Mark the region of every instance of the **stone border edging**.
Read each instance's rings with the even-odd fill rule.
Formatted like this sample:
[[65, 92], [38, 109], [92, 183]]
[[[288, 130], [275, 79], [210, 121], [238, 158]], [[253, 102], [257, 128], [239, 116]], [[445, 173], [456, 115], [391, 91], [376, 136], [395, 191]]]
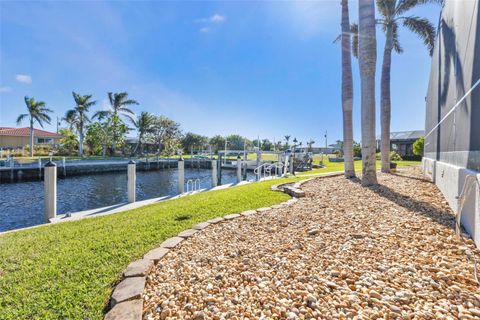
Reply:
[[334, 177], [343, 175], [343, 172], [340, 173], [336, 172], [335, 173], [327, 174], [310, 178], [302, 180], [296, 182], [292, 182], [274, 185], [271, 188], [272, 191], [279, 191], [284, 192], [293, 197], [298, 198], [305, 197], [305, 192], [299, 188], [303, 185], [308, 182], [318, 178], [330, 177]]
[[[242, 212], [238, 214], [229, 214], [223, 217], [218, 217], [196, 224], [190, 229], [186, 229], [175, 236], [167, 239], [160, 244], [160, 246], [151, 250], [140, 259], [130, 263], [122, 274], [122, 280], [115, 287], [110, 299], [110, 309], [103, 319], [108, 320], [141, 320], [143, 315], [143, 294], [147, 277], [151, 270], [170, 250], [174, 248], [186, 239], [190, 237], [211, 225], [243, 217], [266, 212], [270, 210], [285, 207], [293, 204], [297, 202], [299, 197], [305, 197], [305, 192], [300, 189], [301, 185], [319, 177], [302, 180], [294, 183], [285, 183], [272, 186], [270, 190], [284, 192], [292, 196], [292, 198], [279, 204]], [[339, 175], [328, 175], [327, 177]]]

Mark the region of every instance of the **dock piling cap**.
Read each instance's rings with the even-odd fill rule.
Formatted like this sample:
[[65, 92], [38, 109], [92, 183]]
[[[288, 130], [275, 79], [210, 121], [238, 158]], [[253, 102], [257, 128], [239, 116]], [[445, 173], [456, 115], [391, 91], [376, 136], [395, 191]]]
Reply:
[[136, 164], [136, 163], [133, 159], [129, 159], [131, 160], [127, 163], [130, 164]]
[[44, 167], [56, 167], [56, 165], [53, 161], [49, 160], [45, 165]]

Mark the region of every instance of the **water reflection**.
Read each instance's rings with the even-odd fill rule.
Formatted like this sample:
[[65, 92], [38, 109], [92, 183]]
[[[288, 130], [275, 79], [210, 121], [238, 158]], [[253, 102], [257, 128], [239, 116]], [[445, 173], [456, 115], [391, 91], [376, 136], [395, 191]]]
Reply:
[[[126, 173], [107, 173], [95, 175], [70, 177], [66, 179], [58, 179], [57, 194], [58, 199], [57, 208], [58, 214], [62, 214], [112, 205], [127, 201], [127, 180]], [[43, 181], [6, 184], [0, 184], [0, 232], [13, 229], [31, 226], [43, 223], [44, 208], [43, 187]], [[178, 180], [177, 169], [165, 169], [157, 171], [137, 171], [137, 181], [136, 196], [137, 200], [142, 200], [164, 196], [177, 194], [177, 186]], [[189, 179], [200, 179], [200, 188], [211, 188], [211, 170], [203, 169], [185, 169], [185, 182]], [[235, 171], [222, 170], [222, 184], [231, 183], [236, 181]]]

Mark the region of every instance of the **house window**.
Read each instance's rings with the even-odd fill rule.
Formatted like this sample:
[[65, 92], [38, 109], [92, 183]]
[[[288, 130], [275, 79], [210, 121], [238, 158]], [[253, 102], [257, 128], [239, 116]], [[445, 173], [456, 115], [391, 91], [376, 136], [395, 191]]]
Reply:
[[52, 144], [53, 141], [52, 138], [37, 138], [37, 144]]

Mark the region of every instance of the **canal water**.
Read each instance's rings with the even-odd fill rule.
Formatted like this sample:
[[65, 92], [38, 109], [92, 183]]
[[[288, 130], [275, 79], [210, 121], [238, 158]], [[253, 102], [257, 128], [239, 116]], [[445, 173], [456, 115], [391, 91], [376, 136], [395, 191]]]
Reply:
[[[109, 173], [69, 177], [65, 179], [58, 179], [57, 188], [57, 215], [118, 204], [127, 201], [127, 177], [126, 173]], [[0, 232], [44, 223], [44, 198], [43, 181], [35, 182], [9, 183], [0, 184]], [[136, 192], [136, 201], [166, 196], [176, 195], [178, 191], [178, 176], [177, 169], [165, 169], [156, 171], [137, 171]], [[200, 179], [200, 189], [212, 187], [211, 170], [205, 169], [185, 169], [185, 182], [189, 179]], [[236, 172], [232, 170], [222, 170], [222, 184], [236, 183]], [[247, 179], [254, 179], [253, 174], [249, 173]]]

